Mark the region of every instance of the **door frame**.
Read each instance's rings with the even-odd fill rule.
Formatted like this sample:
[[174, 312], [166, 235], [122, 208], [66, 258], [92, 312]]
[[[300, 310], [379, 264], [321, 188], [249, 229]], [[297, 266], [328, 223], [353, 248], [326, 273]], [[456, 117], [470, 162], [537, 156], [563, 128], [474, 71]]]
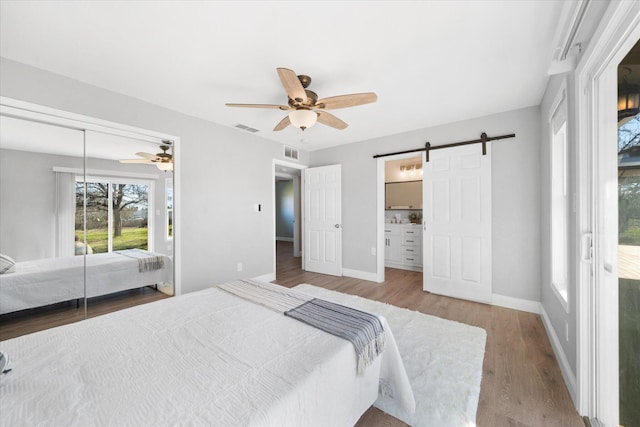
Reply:
[[385, 282], [385, 242], [384, 244], [385, 234], [385, 163], [388, 161], [412, 158], [420, 156], [424, 165], [425, 156], [424, 152], [415, 152], [382, 157], [378, 157], [376, 167], [377, 168], [376, 183], [377, 194], [376, 201], [376, 229], [377, 227], [376, 240], [376, 265], [375, 282], [380, 283]]
[[628, 1], [610, 4], [576, 70], [576, 97], [577, 123], [578, 157], [576, 175], [577, 209], [576, 232], [580, 238], [576, 240], [576, 253], [580, 254], [582, 237], [593, 237], [593, 257], [586, 256], [576, 261], [577, 293], [577, 398], [576, 405], [580, 414], [599, 419], [607, 425], [619, 425], [618, 310], [618, 286], [606, 286], [602, 273], [606, 254], [611, 256], [605, 260], [612, 266], [612, 274], [617, 276], [617, 254], [611, 251], [612, 241], [617, 245], [617, 207], [603, 206], [605, 198], [601, 191], [601, 174], [614, 167], [610, 164], [612, 156], [599, 155], [612, 148], [616, 142], [612, 135], [617, 135], [617, 119], [614, 108], [617, 98], [617, 66], [640, 37], [640, 3]]
[[[305, 225], [303, 211], [304, 213], [304, 169], [306, 169], [310, 166], [302, 164], [290, 162], [285, 160], [273, 159], [272, 162], [272, 211], [273, 261], [273, 276], [272, 280], [276, 280], [276, 205], [276, 189], [275, 182], [277, 173], [275, 167], [280, 166], [298, 170], [300, 171], [300, 177], [299, 200], [300, 208], [298, 212], [299, 217], [294, 219], [300, 221], [300, 245], [301, 267], [303, 271], [305, 269], [304, 252], [304, 245]], [[295, 226], [294, 224], [294, 237], [295, 235]]]

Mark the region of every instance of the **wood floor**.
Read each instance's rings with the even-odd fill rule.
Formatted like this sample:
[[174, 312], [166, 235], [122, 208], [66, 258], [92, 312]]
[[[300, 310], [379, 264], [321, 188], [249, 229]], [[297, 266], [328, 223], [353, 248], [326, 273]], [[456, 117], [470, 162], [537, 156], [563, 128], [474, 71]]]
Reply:
[[[85, 318], [84, 302], [80, 300], [80, 306], [78, 308], [75, 300], [40, 308], [5, 314], [0, 316], [0, 341], [42, 330], [79, 321]], [[170, 297], [165, 294], [151, 287], [144, 287], [89, 299], [87, 305], [87, 318], [92, 317]]]
[[[540, 317], [530, 313], [429, 294], [422, 291], [422, 274], [405, 270], [385, 269], [385, 280], [382, 284], [346, 277], [337, 277], [305, 272], [300, 269], [300, 258], [294, 258], [291, 243], [277, 242], [277, 260], [276, 283], [289, 287], [304, 283], [392, 304], [401, 307], [483, 328], [487, 331], [487, 339], [477, 418], [477, 427], [532, 426], [584, 427], [584, 423], [575, 409], [563, 379]], [[362, 417], [356, 426], [404, 426], [404, 423], [372, 407]]]
[[[291, 243], [277, 242], [277, 283], [290, 287], [305, 283], [371, 299], [484, 328], [488, 332], [477, 418], [477, 427], [521, 426], [541, 426], [584, 427], [583, 423], [572, 403], [540, 318], [534, 314], [439, 296], [422, 292], [422, 273], [388, 268], [385, 273], [386, 279], [382, 284], [346, 277], [337, 277], [305, 272], [300, 269], [300, 259], [293, 257]], [[0, 340], [84, 319], [84, 308], [77, 309], [74, 303], [54, 305], [44, 310], [36, 310], [28, 315], [0, 315]], [[90, 317], [165, 298], [164, 294], [149, 287], [90, 300], [88, 313]], [[357, 427], [404, 426], [402, 422], [372, 407], [359, 420]]]

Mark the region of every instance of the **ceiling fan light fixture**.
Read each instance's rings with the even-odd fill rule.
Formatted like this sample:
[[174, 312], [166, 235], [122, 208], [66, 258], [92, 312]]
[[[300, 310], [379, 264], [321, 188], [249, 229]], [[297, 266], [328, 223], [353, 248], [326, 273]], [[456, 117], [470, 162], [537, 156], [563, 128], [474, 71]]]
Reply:
[[171, 162], [157, 162], [156, 165], [158, 169], [166, 172], [167, 171], [173, 171], [173, 163]]
[[306, 129], [313, 126], [317, 120], [317, 114], [313, 111], [306, 109], [300, 109], [289, 112], [289, 119], [292, 125], [299, 128], [304, 131]]

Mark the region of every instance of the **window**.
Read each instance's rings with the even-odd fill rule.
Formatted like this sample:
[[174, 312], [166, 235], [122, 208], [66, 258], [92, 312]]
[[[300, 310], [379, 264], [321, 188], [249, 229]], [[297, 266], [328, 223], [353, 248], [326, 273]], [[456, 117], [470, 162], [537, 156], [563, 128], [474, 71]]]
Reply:
[[166, 189], [165, 193], [166, 219], [166, 239], [170, 241], [173, 237], [173, 178], [167, 178], [165, 182], [166, 183], [165, 187]]
[[79, 254], [76, 246], [76, 255], [82, 254], [84, 249], [87, 254], [94, 253], [102, 253], [134, 248], [152, 250], [149, 211], [154, 209], [151, 202], [152, 182], [123, 178], [107, 178], [87, 177], [86, 181], [81, 177], [76, 177], [76, 242], [84, 242], [84, 220], [83, 209], [86, 195], [86, 249], [83, 245]]
[[567, 170], [568, 172], [566, 105], [566, 90], [562, 89], [560, 93], [560, 98], [557, 102], [550, 121], [551, 129], [551, 145], [550, 149], [551, 159], [551, 286], [564, 308], [568, 311], [568, 223], [567, 219], [568, 209], [568, 187]]

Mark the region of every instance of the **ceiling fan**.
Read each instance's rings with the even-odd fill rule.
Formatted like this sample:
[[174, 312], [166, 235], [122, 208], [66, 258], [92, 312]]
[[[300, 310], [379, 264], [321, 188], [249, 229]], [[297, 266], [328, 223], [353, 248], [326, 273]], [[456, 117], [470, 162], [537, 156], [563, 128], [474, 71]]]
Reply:
[[163, 152], [154, 154], [143, 152], [137, 152], [136, 155], [142, 158], [140, 159], [126, 159], [120, 160], [120, 163], [124, 163], [133, 164], [137, 163], [140, 164], [155, 164], [160, 170], [167, 171], [173, 171], [173, 158], [171, 154], [166, 152], [172, 147], [169, 145], [161, 145], [160, 147]]
[[313, 126], [316, 122], [341, 130], [345, 129], [348, 124], [325, 110], [337, 109], [351, 107], [375, 102], [377, 98], [376, 94], [372, 92], [343, 95], [319, 99], [317, 94], [307, 88], [311, 82], [311, 77], [304, 75], [298, 75], [292, 70], [285, 68], [277, 68], [277, 72], [288, 97], [288, 105], [264, 104], [249, 104], [227, 103], [226, 106], [233, 107], [278, 109], [290, 112], [275, 126], [274, 131], [281, 131], [291, 124], [303, 130]]

